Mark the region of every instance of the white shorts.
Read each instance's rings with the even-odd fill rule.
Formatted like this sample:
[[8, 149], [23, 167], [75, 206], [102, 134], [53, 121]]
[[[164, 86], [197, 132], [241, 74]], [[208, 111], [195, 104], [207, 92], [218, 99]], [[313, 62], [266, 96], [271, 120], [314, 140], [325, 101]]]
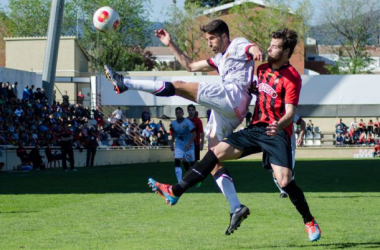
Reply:
[[184, 147], [181, 147], [175, 146], [174, 153], [174, 157], [175, 159], [179, 159], [188, 162], [193, 162], [195, 161], [194, 144], [188, 149], [190, 150], [186, 151], [185, 151]]
[[206, 135], [215, 134], [219, 141], [221, 141], [235, 130], [241, 123], [245, 117], [252, 98], [241, 86], [232, 83], [223, 85], [223, 84], [200, 82], [199, 84], [197, 100], [198, 103], [212, 109], [209, 121], [205, 130]]

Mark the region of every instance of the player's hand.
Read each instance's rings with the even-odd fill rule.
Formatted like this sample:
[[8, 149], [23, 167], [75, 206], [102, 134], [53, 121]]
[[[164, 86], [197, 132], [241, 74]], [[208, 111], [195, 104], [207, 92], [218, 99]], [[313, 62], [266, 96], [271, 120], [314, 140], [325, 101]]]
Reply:
[[279, 122], [275, 121], [274, 122], [266, 127], [267, 132], [265, 133], [269, 136], [274, 136], [278, 133], [279, 129], [278, 123]]
[[265, 55], [263, 49], [258, 45], [256, 45], [252, 47], [252, 51], [253, 59], [256, 61], [264, 61], [265, 59]]
[[158, 29], [160, 30], [155, 30], [155, 36], [160, 39], [160, 40], [164, 45], [168, 46], [170, 44], [171, 40], [169, 33], [164, 29]]
[[185, 147], [185, 151], [188, 151], [190, 149], [190, 145], [187, 144]]

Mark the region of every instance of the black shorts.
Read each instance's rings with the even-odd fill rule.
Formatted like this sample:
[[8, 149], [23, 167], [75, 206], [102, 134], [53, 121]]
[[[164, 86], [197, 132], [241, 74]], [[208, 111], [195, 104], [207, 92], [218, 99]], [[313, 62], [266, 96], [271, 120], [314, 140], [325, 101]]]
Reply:
[[283, 130], [279, 131], [276, 136], [270, 136], [266, 135], [266, 127], [269, 125], [262, 123], [258, 124], [249, 126], [249, 127], [234, 133], [229, 136], [223, 141], [235, 148], [243, 151], [241, 158], [251, 154], [263, 152], [263, 167], [267, 169], [271, 170], [271, 164], [273, 164], [292, 169], [292, 158], [290, 138], [287, 133]]

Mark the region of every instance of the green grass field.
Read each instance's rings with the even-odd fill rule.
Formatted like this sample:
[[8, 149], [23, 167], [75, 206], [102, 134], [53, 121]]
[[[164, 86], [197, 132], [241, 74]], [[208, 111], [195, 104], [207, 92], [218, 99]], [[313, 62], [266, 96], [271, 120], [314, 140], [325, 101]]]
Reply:
[[0, 173], [0, 249], [256, 249], [355, 249], [380, 248], [379, 226], [380, 222], [380, 161], [371, 159], [367, 160], [314, 160], [296, 161], [296, 178], [299, 185], [303, 188], [312, 211], [322, 229], [322, 237], [320, 241], [312, 243], [308, 241], [301, 218], [288, 199], [278, 199], [279, 194], [272, 180], [270, 173], [261, 168], [261, 163], [257, 161], [235, 161], [226, 163], [234, 179], [241, 202], [250, 208], [252, 214], [232, 236], [223, 235], [229, 223], [229, 206], [212, 179], [208, 178], [199, 189], [194, 188], [184, 195], [176, 206], [170, 207], [157, 195], [152, 193], [146, 184], [148, 178], [153, 177], [162, 182], [175, 183], [173, 163], [138, 164], [121, 166], [107, 166], [90, 169], [81, 168], [78, 172], [65, 172], [60, 169], [50, 169], [43, 171]]

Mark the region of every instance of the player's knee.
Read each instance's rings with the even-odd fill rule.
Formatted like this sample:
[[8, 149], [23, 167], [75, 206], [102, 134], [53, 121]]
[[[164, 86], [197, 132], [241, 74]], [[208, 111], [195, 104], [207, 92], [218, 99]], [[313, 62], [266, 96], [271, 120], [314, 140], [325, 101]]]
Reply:
[[173, 81], [172, 83], [175, 88], [182, 87], [180, 86], [187, 83], [183, 81]]
[[285, 176], [281, 178], [277, 178], [277, 181], [280, 187], [282, 188], [287, 186], [292, 180], [292, 178], [287, 178], [289, 177]]

